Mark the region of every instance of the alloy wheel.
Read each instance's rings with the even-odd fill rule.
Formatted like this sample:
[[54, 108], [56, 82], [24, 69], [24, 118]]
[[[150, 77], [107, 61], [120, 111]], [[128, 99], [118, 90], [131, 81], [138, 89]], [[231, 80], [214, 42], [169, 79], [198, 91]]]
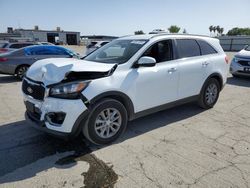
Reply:
[[106, 108], [98, 114], [95, 123], [95, 131], [98, 136], [102, 138], [109, 138], [115, 135], [119, 130], [121, 126], [122, 122], [122, 117], [120, 113], [117, 109], [113, 108]]

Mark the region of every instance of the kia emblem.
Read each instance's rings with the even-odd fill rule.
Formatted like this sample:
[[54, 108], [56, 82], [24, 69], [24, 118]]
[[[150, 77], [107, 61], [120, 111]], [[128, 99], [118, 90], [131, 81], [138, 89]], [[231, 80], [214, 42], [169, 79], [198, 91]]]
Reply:
[[33, 93], [33, 92], [32, 88], [28, 87], [27, 90], [29, 93]]

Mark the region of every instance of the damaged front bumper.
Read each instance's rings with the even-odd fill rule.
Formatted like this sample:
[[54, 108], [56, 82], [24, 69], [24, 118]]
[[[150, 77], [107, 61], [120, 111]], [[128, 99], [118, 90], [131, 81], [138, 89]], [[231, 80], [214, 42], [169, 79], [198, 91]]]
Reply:
[[34, 127], [54, 135], [66, 137], [64, 136], [77, 136], [80, 132], [83, 124], [88, 115], [88, 110], [86, 106], [81, 99], [71, 100], [62, 99], [47, 97], [42, 101], [34, 99], [28, 95], [24, 94], [24, 102], [26, 106], [26, 111], [25, 116], [26, 120], [30, 122], [30, 124]]

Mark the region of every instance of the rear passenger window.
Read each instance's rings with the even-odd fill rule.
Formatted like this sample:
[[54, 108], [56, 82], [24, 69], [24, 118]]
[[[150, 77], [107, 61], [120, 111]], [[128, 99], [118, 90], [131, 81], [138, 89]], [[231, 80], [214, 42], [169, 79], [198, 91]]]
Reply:
[[204, 55], [214, 54], [218, 52], [211, 46], [211, 45], [206, 42], [201, 40], [197, 40], [198, 43], [201, 49], [201, 54]]
[[172, 41], [170, 40], [164, 40], [166, 41], [162, 41], [158, 42], [150, 47], [143, 55], [143, 56], [147, 56], [155, 58], [157, 63], [162, 62], [169, 61], [173, 59]]
[[179, 56], [179, 58], [183, 58], [190, 57], [200, 56], [200, 48], [198, 44], [195, 40], [191, 39], [177, 39], [177, 48]]

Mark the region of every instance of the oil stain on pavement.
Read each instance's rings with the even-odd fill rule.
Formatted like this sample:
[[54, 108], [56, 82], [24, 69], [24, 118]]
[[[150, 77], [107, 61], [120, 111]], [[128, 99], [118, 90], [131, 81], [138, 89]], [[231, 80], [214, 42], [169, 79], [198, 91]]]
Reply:
[[[36, 174], [42, 171], [45, 171], [49, 168], [57, 167], [60, 168], [67, 168], [67, 164], [71, 164], [69, 166], [75, 165], [79, 161], [83, 161], [89, 164], [89, 168], [87, 172], [82, 172], [82, 176], [85, 178], [83, 183], [84, 187], [113, 187], [117, 180], [118, 176], [112, 168], [112, 165], [107, 164], [95, 156], [89, 146], [80, 138], [75, 139], [71, 141], [64, 141], [57, 138], [54, 138], [45, 134], [36, 134], [29, 128], [25, 129], [26, 126], [24, 121], [13, 123], [12, 124], [4, 125], [0, 127], [0, 177], [2, 177], [17, 170], [33, 163], [48, 156], [52, 156], [58, 153], [70, 152], [74, 154], [62, 158], [56, 161], [54, 165], [50, 166], [45, 166], [40, 169], [33, 169], [35, 172], [25, 173], [21, 176], [13, 179], [1, 179], [0, 183], [8, 183], [16, 181], [20, 181], [26, 179], [36, 176]], [[16, 132], [16, 134], [9, 134], [12, 132]], [[20, 127], [22, 127], [23, 131], [20, 131]]]
[[75, 163], [78, 161], [83, 161], [88, 163], [89, 164], [89, 168], [87, 172], [83, 172], [82, 174], [84, 177], [84, 184], [86, 188], [103, 187], [103, 188], [108, 187], [114, 187], [114, 184], [117, 182], [118, 176], [114, 171], [111, 166], [110, 166], [99, 159], [93, 154], [89, 151], [88, 150], [86, 154], [86, 150], [79, 151], [78, 150], [75, 154], [67, 156], [63, 158], [58, 160], [55, 165], [66, 165], [70, 164]]

